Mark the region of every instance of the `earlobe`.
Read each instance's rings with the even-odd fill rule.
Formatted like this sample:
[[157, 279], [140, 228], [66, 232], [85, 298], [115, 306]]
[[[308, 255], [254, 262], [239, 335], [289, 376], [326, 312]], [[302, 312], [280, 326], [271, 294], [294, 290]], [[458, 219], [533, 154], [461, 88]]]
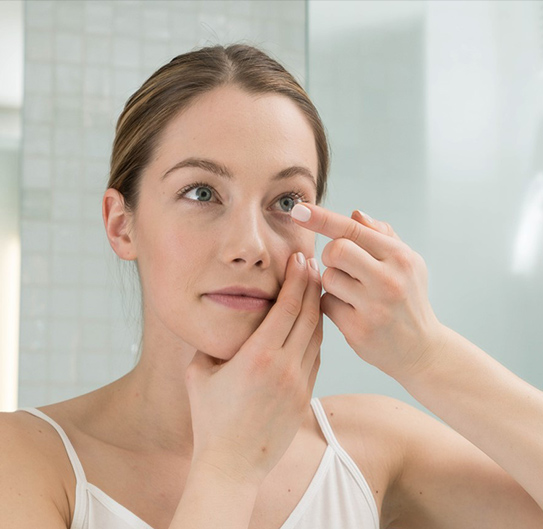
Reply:
[[129, 230], [131, 218], [125, 209], [124, 202], [124, 198], [120, 192], [112, 188], [108, 188], [104, 194], [102, 205], [102, 214], [107, 236], [112, 248], [119, 257], [124, 260], [134, 260], [137, 256], [134, 246], [134, 242]]

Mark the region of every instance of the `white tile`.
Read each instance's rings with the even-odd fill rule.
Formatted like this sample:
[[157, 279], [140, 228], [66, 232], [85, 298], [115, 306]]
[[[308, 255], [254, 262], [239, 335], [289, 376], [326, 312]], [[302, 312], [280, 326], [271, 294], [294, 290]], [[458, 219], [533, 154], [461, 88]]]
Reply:
[[102, 319], [107, 320], [109, 317], [109, 313], [107, 303], [107, 289], [94, 287], [92, 288], [83, 288], [81, 291], [81, 317], [84, 319], [88, 318], [95, 319]]
[[170, 46], [168, 42], [154, 41], [146, 41], [143, 43], [142, 54], [142, 63], [145, 68], [154, 71], [169, 62], [173, 57], [170, 52]]
[[21, 381], [19, 385], [18, 402], [18, 408], [33, 407], [37, 407], [45, 405], [49, 403], [48, 398], [48, 383], [37, 384]]
[[62, 287], [77, 287], [80, 280], [80, 261], [79, 256], [75, 256], [63, 254], [55, 254], [52, 258], [52, 269], [51, 280], [54, 285]]
[[53, 101], [51, 95], [44, 95], [29, 93], [27, 93], [25, 98], [23, 110], [24, 114], [23, 118], [25, 123], [51, 123], [53, 120]]
[[88, 159], [94, 158], [95, 159], [107, 159], [110, 157], [114, 131], [108, 128], [93, 129], [86, 129], [84, 132], [84, 147], [85, 157]]
[[54, 129], [53, 144], [54, 142], [54, 152], [55, 156], [68, 157], [72, 158], [82, 156], [82, 138], [81, 129], [78, 127], [57, 125]]
[[53, 67], [51, 63], [39, 63], [26, 60], [24, 68], [24, 89], [25, 93], [40, 94], [52, 94], [53, 78]]
[[71, 378], [72, 382], [66, 385], [62, 379], [56, 384], [51, 384], [48, 389], [48, 399], [46, 403], [55, 403], [71, 399], [87, 392], [82, 385], [78, 385], [75, 381], [75, 378]]
[[55, 354], [69, 355], [71, 357], [75, 357], [82, 348], [81, 339], [81, 334], [79, 326], [80, 322], [75, 315], [70, 319], [53, 319], [50, 323], [50, 351]]
[[77, 221], [80, 219], [81, 209], [81, 197], [78, 191], [63, 190], [61, 189], [54, 189], [52, 196], [53, 199], [52, 204], [52, 220], [57, 221], [66, 221], [67, 223], [71, 221]]
[[53, 251], [54, 253], [79, 254], [82, 246], [81, 227], [75, 224], [68, 224], [56, 222], [51, 224], [52, 230], [52, 237]]
[[55, 89], [57, 94], [64, 95], [81, 95], [83, 87], [83, 75], [81, 65], [71, 65], [59, 64], [57, 63], [55, 67]]
[[55, 388], [56, 384], [68, 385], [77, 383], [77, 356], [70, 354], [62, 354], [55, 351], [49, 355], [49, 380], [52, 388], [54, 388], [57, 392], [60, 388]]
[[111, 58], [111, 38], [107, 36], [86, 35], [85, 42], [85, 64], [100, 65], [109, 65]]
[[107, 67], [101, 66], [92, 66], [90, 65], [85, 67], [84, 74], [84, 95], [99, 96], [105, 97], [111, 95], [111, 84], [109, 71]]
[[21, 281], [23, 285], [47, 285], [50, 277], [50, 266], [47, 254], [43, 254], [27, 253], [23, 251], [21, 259]]
[[21, 315], [26, 318], [34, 318], [41, 319], [46, 318], [49, 312], [49, 291], [47, 286], [35, 286], [25, 285], [25, 287], [21, 289]]
[[141, 85], [144, 81], [137, 70], [134, 70], [117, 68], [113, 72], [113, 95], [122, 97], [125, 102]]
[[26, 0], [24, 3], [24, 24], [29, 28], [52, 28], [54, 25], [54, 10], [56, 2], [52, 0]]
[[129, 37], [113, 36], [113, 50], [112, 65], [127, 68], [139, 68], [140, 64], [140, 54], [141, 40], [134, 37]]
[[97, 249], [101, 249], [106, 242], [108, 244], [105, 230], [102, 223], [97, 218], [97, 223], [85, 222], [83, 225], [83, 232], [82, 237], [84, 241], [83, 250], [83, 255], [92, 255], [96, 253]]
[[232, 18], [244, 17], [249, 18], [253, 15], [253, 6], [254, 0], [225, 0], [227, 14]]
[[103, 191], [95, 192], [97, 187], [95, 184], [92, 189], [87, 189], [83, 196], [83, 209], [82, 213], [83, 222], [92, 221], [93, 223], [102, 222], [102, 207]]
[[71, 287], [52, 286], [51, 290], [50, 305], [51, 317], [56, 318], [73, 318], [77, 317], [79, 308], [78, 305], [78, 291]]
[[122, 1], [124, 2], [115, 2], [114, 6], [115, 10], [113, 32], [114, 35], [140, 37], [142, 24], [141, 15], [141, 3]]
[[25, 60], [45, 62], [53, 60], [54, 56], [53, 49], [53, 31], [44, 31], [36, 29], [34, 30], [25, 31]]
[[78, 64], [81, 63], [83, 55], [82, 36], [74, 33], [62, 32], [57, 32], [55, 35], [55, 58], [57, 62], [68, 63], [74, 63]]
[[71, 95], [65, 94], [61, 95], [57, 93], [54, 98], [55, 102], [55, 126], [66, 126], [81, 127], [82, 123], [82, 114], [81, 109], [82, 103], [81, 94]]
[[110, 333], [109, 326], [109, 322], [105, 320], [101, 321], [83, 321], [81, 327], [81, 345], [83, 351], [100, 352], [105, 353], [109, 345], [109, 337]]
[[24, 128], [23, 145], [25, 155], [45, 155], [49, 156], [51, 153], [51, 148], [52, 144], [51, 140], [52, 132], [52, 128], [50, 125], [42, 124], [33, 124], [27, 123]]
[[50, 229], [48, 224], [34, 221], [24, 220], [21, 223], [21, 242], [25, 252], [40, 253], [45, 253], [49, 252], [50, 240]]
[[46, 324], [46, 320], [42, 318], [21, 318], [20, 323], [19, 348], [34, 352], [46, 352], [49, 341], [49, 330]]
[[[84, 175], [85, 189], [97, 191], [98, 190], [102, 196], [106, 189], [109, 177], [109, 165], [107, 160], [102, 159], [100, 160], [86, 159], [84, 162]], [[101, 213], [101, 199], [98, 207]], [[94, 193], [92, 197], [96, 197]], [[91, 206], [95, 208], [95, 205]]]
[[19, 379], [21, 382], [38, 383], [43, 383], [48, 381], [48, 370], [47, 366], [48, 360], [48, 355], [44, 352], [36, 352], [32, 353], [28, 353], [19, 355]]
[[57, 2], [56, 9], [56, 27], [60, 29], [82, 32], [84, 27], [84, 7], [85, 3], [80, 1], [64, 1], [60, 2]]
[[85, 384], [105, 384], [109, 382], [109, 360], [107, 354], [94, 354], [84, 353], [79, 355], [77, 360], [78, 374], [78, 382]]
[[34, 156], [28, 155], [23, 158], [22, 179], [23, 188], [43, 189], [47, 189], [51, 187], [51, 163], [50, 158], [43, 156]]
[[[112, 102], [110, 96], [111, 87], [108, 83], [107, 90], [107, 94], [100, 96], [96, 96], [86, 95], [84, 96], [82, 112], [83, 112], [83, 126], [86, 128], [106, 128], [109, 130], [114, 130], [115, 128], [112, 117]], [[110, 79], [109, 74], [108, 77], [108, 82]]]
[[81, 263], [81, 276], [80, 280], [82, 285], [89, 286], [100, 286], [105, 287], [107, 283], [107, 276], [108, 272], [106, 262], [101, 258], [93, 257], [85, 257]]
[[82, 186], [83, 175], [82, 166], [83, 166], [81, 158], [68, 158], [56, 156], [53, 161], [53, 165], [54, 169], [53, 174], [53, 185], [55, 189], [73, 190], [80, 189]]
[[170, 36], [170, 31], [168, 17], [169, 11], [165, 9], [160, 9], [148, 8], [149, 2], [143, 6], [144, 7], [142, 15], [143, 28], [143, 36], [145, 39], [156, 40], [167, 40]]
[[24, 188], [22, 194], [22, 219], [29, 220], [38, 220], [48, 222], [50, 221], [51, 199], [51, 193], [49, 189], [44, 189]]
[[113, 25], [113, 2], [109, 1], [95, 1], [85, 1], [85, 31], [88, 33], [107, 35], [112, 33]]

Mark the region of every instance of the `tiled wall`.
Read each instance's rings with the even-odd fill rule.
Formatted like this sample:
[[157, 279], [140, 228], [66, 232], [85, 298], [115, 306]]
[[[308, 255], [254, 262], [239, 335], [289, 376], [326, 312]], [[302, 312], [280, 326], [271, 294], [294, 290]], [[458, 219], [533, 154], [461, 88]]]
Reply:
[[127, 99], [151, 73], [175, 56], [204, 45], [227, 44], [240, 41], [259, 46], [283, 63], [304, 86], [305, 82], [306, 5], [304, 0], [201, 1], [115, 0], [26, 0], [25, 5], [25, 49], [21, 199], [22, 265], [20, 353], [19, 363], [19, 407], [43, 405], [73, 397], [97, 388], [121, 376], [133, 367], [139, 349], [140, 327], [139, 291], [135, 279], [133, 263], [120, 261], [109, 246], [101, 218], [101, 202], [107, 179], [115, 122]]

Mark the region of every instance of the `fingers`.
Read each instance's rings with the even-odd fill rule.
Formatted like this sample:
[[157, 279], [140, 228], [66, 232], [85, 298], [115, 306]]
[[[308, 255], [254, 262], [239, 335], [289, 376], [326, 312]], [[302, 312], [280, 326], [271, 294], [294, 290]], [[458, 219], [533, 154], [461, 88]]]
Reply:
[[[284, 345], [286, 357], [290, 358], [299, 357], [299, 362], [301, 366], [310, 366], [306, 368], [309, 373], [309, 368], [313, 363], [322, 339], [322, 327], [320, 304], [320, 299], [322, 288], [320, 273], [308, 265], [308, 281], [304, 296], [301, 310]], [[319, 333], [319, 323], [321, 324], [321, 328]]]
[[363, 224], [368, 227], [385, 235], [389, 235], [397, 240], [401, 240], [400, 238], [394, 231], [390, 224], [382, 221], [378, 221], [372, 218], [359, 210], [356, 210], [352, 213], [351, 218]]
[[287, 265], [285, 280], [275, 303], [262, 323], [253, 334], [254, 339], [258, 341], [264, 346], [273, 350], [278, 350], [283, 347], [302, 309], [304, 295], [308, 281], [308, 275], [307, 271], [308, 265], [303, 257], [303, 264], [299, 262], [298, 256], [303, 254], [299, 252], [290, 256]]

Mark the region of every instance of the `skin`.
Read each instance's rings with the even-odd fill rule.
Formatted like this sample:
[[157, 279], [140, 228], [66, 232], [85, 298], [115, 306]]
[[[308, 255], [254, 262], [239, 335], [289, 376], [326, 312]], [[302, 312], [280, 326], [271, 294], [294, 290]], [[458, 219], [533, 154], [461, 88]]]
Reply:
[[[189, 399], [185, 383], [186, 369], [198, 349], [216, 359], [230, 360], [262, 322], [269, 310], [242, 314], [225, 309], [202, 297], [204, 293], [233, 285], [253, 286], [277, 295], [285, 279], [287, 261], [294, 252], [300, 251], [308, 258], [314, 255], [315, 234], [297, 225], [279, 199], [295, 190], [304, 193], [308, 201], [315, 203], [316, 191], [312, 182], [301, 176], [279, 182], [270, 180], [272, 175], [291, 165], [304, 165], [316, 176], [318, 163], [313, 133], [303, 114], [288, 98], [275, 95], [253, 96], [233, 87], [224, 87], [208, 93], [182, 114], [173, 119], [164, 132], [156, 155], [143, 174], [139, 205], [134, 216], [125, 211], [122, 196], [114, 189], [107, 189], [103, 201], [103, 215], [110, 244], [119, 257], [128, 260], [138, 259], [144, 299], [144, 321], [141, 359], [136, 368], [119, 381], [109, 406], [112, 411], [123, 409], [128, 425], [149, 424], [143, 434], [150, 444], [191, 455], [193, 436]], [[161, 176], [177, 163], [190, 156], [208, 158], [225, 164], [236, 177], [230, 182], [201, 169], [185, 168], [172, 172], [163, 181]], [[175, 195], [184, 187], [196, 181], [206, 182], [216, 190], [211, 204], [199, 205], [196, 189], [181, 199]]]

